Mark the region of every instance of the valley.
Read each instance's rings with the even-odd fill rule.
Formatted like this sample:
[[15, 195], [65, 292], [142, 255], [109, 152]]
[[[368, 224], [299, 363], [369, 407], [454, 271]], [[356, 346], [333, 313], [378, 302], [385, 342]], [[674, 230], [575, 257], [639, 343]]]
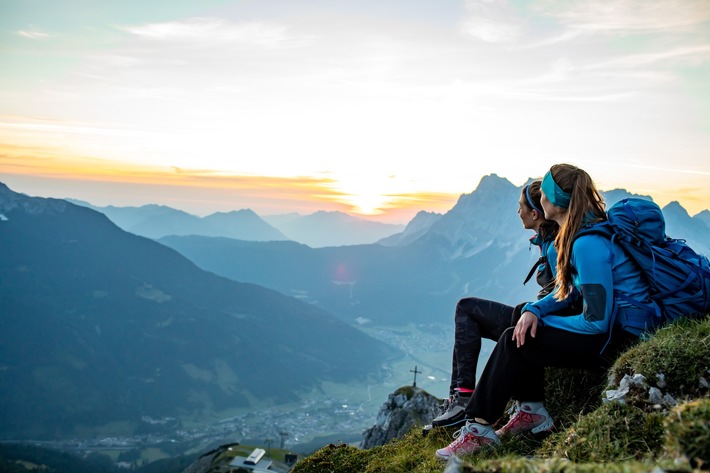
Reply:
[[[217, 446], [232, 443], [277, 448], [283, 441], [283, 448], [305, 455], [328, 443], [359, 443], [363, 431], [373, 425], [378, 411], [390, 393], [402, 386], [412, 384], [414, 366], [418, 368], [417, 385], [438, 397], [447, 396], [453, 328], [414, 324], [404, 327], [369, 327], [362, 330], [368, 334], [397, 348], [405, 355], [386, 364], [382, 371], [387, 375], [381, 380], [374, 379], [366, 383], [339, 383], [325, 382], [317, 389], [303, 395], [303, 401], [276, 406], [266, 404], [250, 409], [235, 409], [195, 416], [156, 418], [144, 416], [133, 430], [145, 433], [129, 435], [116, 435], [117, 425], [91, 429], [80, 429], [81, 436], [54, 441], [23, 439], [29, 443], [85, 455], [97, 453], [110, 456], [115, 462], [129, 458], [148, 462], [180, 455], [197, 455]], [[487, 357], [492, 345], [486, 342], [482, 359]]]

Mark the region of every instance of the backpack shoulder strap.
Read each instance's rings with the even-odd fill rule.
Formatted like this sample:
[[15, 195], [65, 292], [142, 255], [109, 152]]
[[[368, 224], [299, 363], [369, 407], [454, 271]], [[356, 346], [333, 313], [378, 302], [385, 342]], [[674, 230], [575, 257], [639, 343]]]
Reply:
[[532, 277], [535, 272], [539, 266], [547, 261], [547, 259], [546, 255], [543, 255], [539, 257], [539, 258], [534, 264], [528, 273], [523, 283], [524, 286]]
[[610, 222], [608, 220], [602, 222], [591, 224], [586, 225], [581, 228], [573, 238], [576, 239], [584, 235], [595, 234], [605, 236], [611, 239], [616, 233]]

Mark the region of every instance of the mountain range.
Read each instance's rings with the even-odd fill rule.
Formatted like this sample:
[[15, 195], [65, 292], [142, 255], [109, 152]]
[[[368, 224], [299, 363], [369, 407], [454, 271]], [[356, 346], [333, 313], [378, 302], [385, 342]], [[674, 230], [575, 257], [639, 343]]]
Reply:
[[[201, 267], [235, 280], [256, 283], [303, 299], [329, 311], [351, 323], [369, 321], [377, 325], [405, 325], [411, 323], [450, 323], [456, 301], [461, 297], [474, 296], [515, 304], [535, 297], [534, 282], [524, 287], [521, 280], [540, 254], [527, 241], [533, 234], [523, 229], [516, 212], [521, 188], [494, 174], [483, 178], [473, 192], [461, 196], [453, 208], [444, 214], [419, 212], [401, 233], [384, 238], [376, 244], [331, 248], [312, 248], [292, 242], [252, 242], [196, 236], [172, 236], [161, 238], [160, 242], [179, 251]], [[702, 213], [692, 218], [677, 202], [663, 208], [669, 235], [686, 238], [697, 251], [707, 254], [710, 249], [709, 227]], [[624, 189], [603, 193], [608, 205], [630, 196]]]
[[381, 223], [337, 212], [319, 211], [309, 215], [302, 215], [294, 213], [265, 216], [261, 217], [249, 209], [213, 213], [204, 217], [199, 217], [180, 210], [165, 206], [152, 204], [136, 207], [121, 207], [111, 206], [99, 207], [83, 201], [68, 199], [72, 203], [94, 209], [104, 214], [121, 228], [135, 234], [155, 239], [171, 235], [194, 235], [223, 237], [249, 241], [276, 241], [291, 240], [313, 247], [340, 246], [373, 243], [384, 237], [403, 231], [403, 225]]
[[362, 333], [322, 309], [258, 285], [235, 282], [202, 269], [172, 249], [153, 240], [124, 231], [99, 212], [63, 200], [28, 197], [0, 184], [0, 400], [0, 439], [49, 439], [98, 432], [105, 426], [126, 432], [135, 431], [145, 417], [156, 419], [193, 417], [205, 419], [231, 408], [287, 403], [327, 382], [377, 379], [384, 359], [399, 355], [397, 350]]
[[515, 303], [535, 297], [535, 287], [522, 285], [523, 276], [540, 255], [536, 250], [531, 250], [527, 240], [533, 234], [523, 229], [516, 212], [521, 189], [495, 175], [482, 180], [475, 191], [461, 196], [455, 206], [444, 215], [419, 213], [400, 234], [388, 237], [379, 244], [326, 248], [311, 248], [291, 242], [249, 242], [220, 238], [171, 236], [162, 238], [160, 242], [181, 252], [201, 267], [235, 280], [253, 282], [311, 302], [352, 323], [368, 320], [377, 325], [405, 325], [411, 323], [450, 323], [456, 301], [463, 296], [477, 296]]

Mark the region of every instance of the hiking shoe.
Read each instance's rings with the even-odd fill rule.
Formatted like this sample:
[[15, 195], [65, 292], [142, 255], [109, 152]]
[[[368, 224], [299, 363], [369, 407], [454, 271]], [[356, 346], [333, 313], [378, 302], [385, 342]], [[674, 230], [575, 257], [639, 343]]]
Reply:
[[[444, 399], [439, 407], [439, 410], [435, 419], [444, 414], [448, 409], [453, 399], [453, 395], [448, 396], [450, 397]], [[423, 436], [427, 436], [429, 432], [433, 429], [433, 424], [429, 423], [422, 428], [422, 432]]]
[[513, 412], [507, 424], [496, 431], [498, 438], [510, 434], [518, 434], [529, 431], [535, 434], [552, 430], [553, 426], [553, 420], [545, 408], [542, 402], [522, 402], [516, 402], [509, 412]]
[[470, 395], [463, 395], [459, 392], [455, 392], [446, 410], [434, 419], [433, 419], [431, 423], [433, 427], [445, 427], [458, 425], [465, 423], [465, 408], [471, 396]]
[[446, 412], [451, 404], [454, 398], [454, 396], [452, 393], [448, 398], [444, 399], [439, 407], [439, 411], [436, 417], [440, 416]]
[[451, 444], [444, 448], [436, 451], [436, 456], [441, 459], [448, 459], [452, 457], [470, 454], [484, 447], [488, 446], [493, 447], [501, 443], [493, 429], [490, 425], [483, 425], [471, 421], [467, 421], [464, 427], [463, 427], [453, 434], [455, 439]]

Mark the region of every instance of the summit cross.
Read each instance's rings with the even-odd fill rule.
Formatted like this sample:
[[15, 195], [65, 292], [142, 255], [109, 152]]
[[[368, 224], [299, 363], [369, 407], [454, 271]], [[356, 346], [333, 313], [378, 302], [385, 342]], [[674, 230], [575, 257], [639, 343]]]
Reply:
[[413, 387], [416, 387], [416, 377], [418, 373], [421, 374], [422, 372], [417, 370], [417, 365], [415, 365], [415, 369], [413, 370], [409, 370], [409, 371], [414, 373]]

